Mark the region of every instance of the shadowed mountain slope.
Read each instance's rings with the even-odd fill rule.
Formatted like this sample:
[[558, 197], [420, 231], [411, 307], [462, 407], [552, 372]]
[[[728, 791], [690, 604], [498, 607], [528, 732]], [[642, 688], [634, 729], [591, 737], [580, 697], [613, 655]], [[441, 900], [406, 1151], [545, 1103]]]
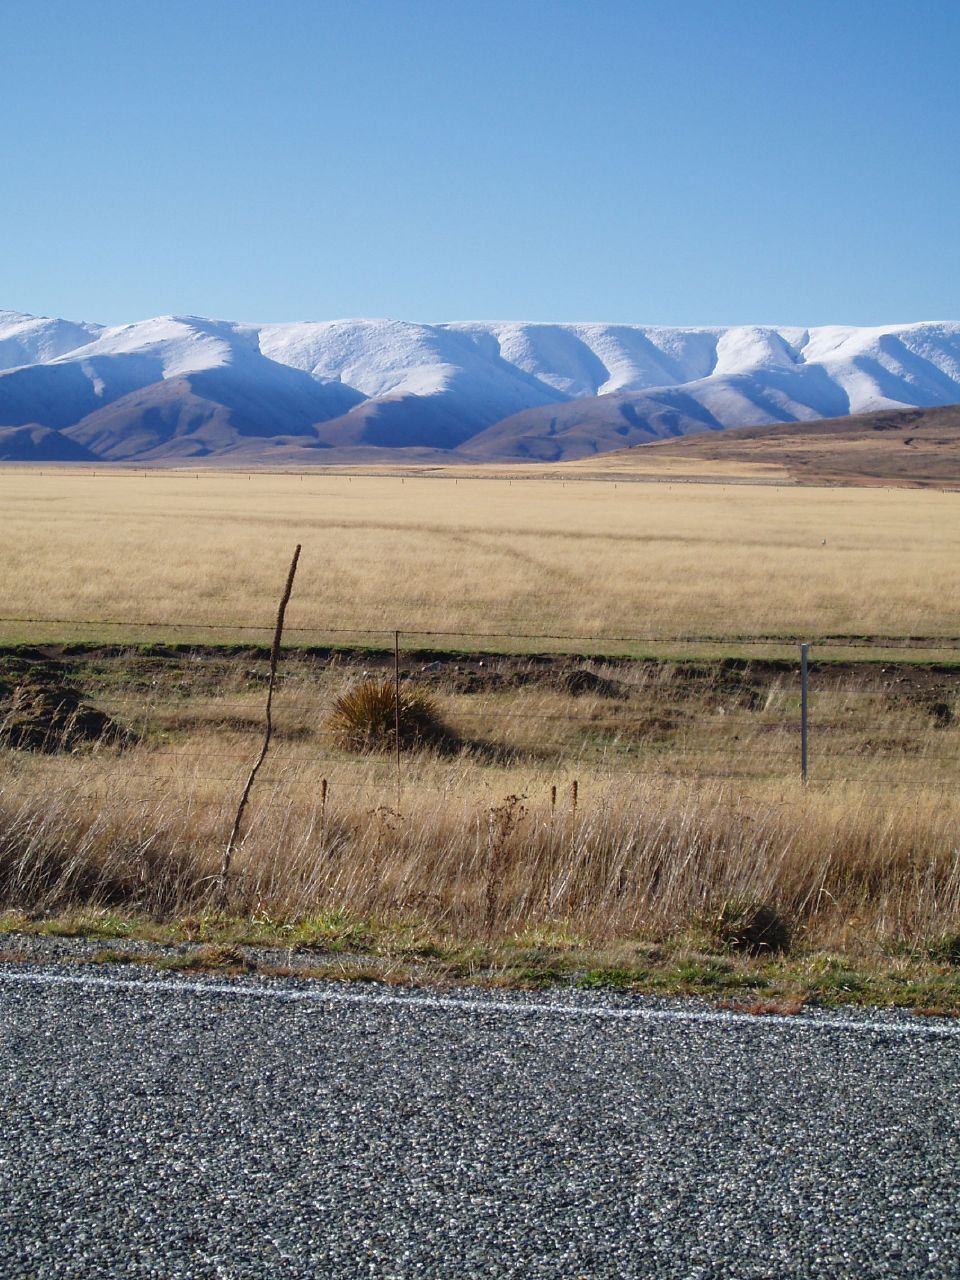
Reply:
[[83, 446], [51, 428], [37, 425], [27, 425], [19, 427], [0, 428], [0, 461], [37, 462], [87, 462], [96, 460], [96, 456]]

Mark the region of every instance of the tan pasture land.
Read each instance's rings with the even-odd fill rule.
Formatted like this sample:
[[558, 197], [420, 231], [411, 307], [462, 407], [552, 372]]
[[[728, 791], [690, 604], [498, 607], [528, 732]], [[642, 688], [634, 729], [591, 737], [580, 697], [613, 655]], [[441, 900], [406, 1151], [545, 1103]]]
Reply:
[[[552, 633], [580, 636], [784, 636], [867, 635], [949, 637], [960, 635], [960, 494], [928, 490], [783, 487], [773, 484], [637, 482], [569, 478], [527, 470], [485, 479], [482, 471], [374, 474], [111, 471], [0, 469], [0, 613], [5, 618], [241, 623], [269, 627], [293, 544], [304, 546], [288, 623], [320, 634], [331, 628], [461, 632]], [[2, 622], [0, 638], [9, 641], [94, 635], [89, 631]]]

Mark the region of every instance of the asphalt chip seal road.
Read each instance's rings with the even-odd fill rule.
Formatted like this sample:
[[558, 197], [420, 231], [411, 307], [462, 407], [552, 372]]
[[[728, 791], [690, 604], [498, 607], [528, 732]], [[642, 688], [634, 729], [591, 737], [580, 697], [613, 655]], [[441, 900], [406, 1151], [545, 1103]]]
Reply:
[[877, 1010], [753, 1016], [703, 1005], [576, 992], [554, 995], [355, 987], [276, 978], [133, 977], [120, 968], [89, 972], [21, 964], [0, 966], [0, 1275], [6, 1278], [108, 1277], [219, 1280], [301, 1277], [590, 1277], [957, 1277], [960, 1273], [960, 1024]]

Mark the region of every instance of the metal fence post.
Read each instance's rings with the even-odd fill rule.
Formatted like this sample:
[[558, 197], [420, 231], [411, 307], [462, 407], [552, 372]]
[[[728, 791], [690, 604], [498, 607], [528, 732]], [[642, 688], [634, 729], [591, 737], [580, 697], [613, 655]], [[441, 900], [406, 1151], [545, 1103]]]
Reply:
[[400, 813], [401, 803], [401, 704], [400, 681], [400, 630], [395, 630], [394, 635], [395, 719], [396, 774], [397, 813]]
[[800, 647], [801, 663], [801, 779], [804, 785], [808, 780], [808, 661], [809, 643], [801, 643]]

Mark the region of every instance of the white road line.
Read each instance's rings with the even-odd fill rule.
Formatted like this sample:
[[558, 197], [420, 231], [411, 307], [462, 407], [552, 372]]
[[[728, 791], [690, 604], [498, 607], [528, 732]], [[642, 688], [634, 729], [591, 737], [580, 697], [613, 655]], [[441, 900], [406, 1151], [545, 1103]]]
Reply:
[[158, 992], [165, 994], [223, 995], [235, 998], [321, 1005], [359, 1005], [422, 1008], [478, 1014], [498, 1013], [607, 1019], [613, 1021], [667, 1022], [746, 1025], [755, 1030], [770, 1027], [820, 1031], [865, 1032], [907, 1036], [960, 1038], [960, 1022], [904, 1021], [774, 1014], [752, 1015], [730, 1010], [693, 1010], [592, 1005], [565, 1005], [543, 1002], [488, 1000], [426, 995], [418, 992], [403, 995], [369, 992], [350, 992], [318, 985], [317, 989], [260, 987], [238, 983], [188, 981], [175, 977], [164, 979], [126, 979], [102, 976], [0, 971], [0, 982], [11, 985], [64, 986], [93, 989]]

